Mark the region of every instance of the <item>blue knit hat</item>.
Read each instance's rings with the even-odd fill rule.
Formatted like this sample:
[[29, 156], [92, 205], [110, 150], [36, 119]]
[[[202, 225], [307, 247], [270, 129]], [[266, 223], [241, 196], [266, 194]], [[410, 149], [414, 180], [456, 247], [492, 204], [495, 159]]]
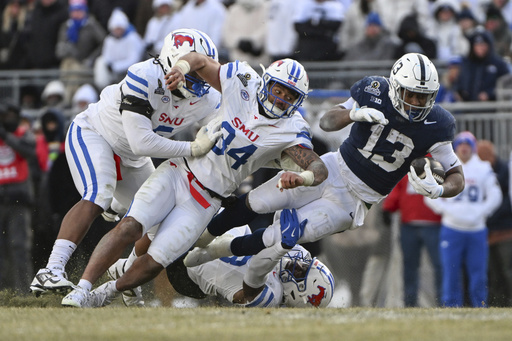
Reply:
[[382, 26], [382, 22], [378, 13], [374, 12], [370, 12], [367, 17], [366, 24], [367, 26], [373, 24], [373, 25]]
[[476, 139], [474, 135], [471, 132], [467, 131], [463, 131], [455, 136], [453, 143], [453, 148], [456, 149], [458, 145], [462, 144], [460, 143], [465, 143], [470, 145], [472, 149], [473, 152], [476, 153]]

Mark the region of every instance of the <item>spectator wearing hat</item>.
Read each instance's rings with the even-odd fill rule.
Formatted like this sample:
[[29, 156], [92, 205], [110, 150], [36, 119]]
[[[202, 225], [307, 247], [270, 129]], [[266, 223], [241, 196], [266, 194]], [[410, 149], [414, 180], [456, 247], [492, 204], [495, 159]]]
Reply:
[[146, 47], [146, 51], [154, 55], [159, 54], [163, 45], [163, 42], [166, 35], [173, 30], [174, 26], [173, 22], [175, 6], [174, 0], [154, 0], [152, 4], [154, 13], [150, 20], [148, 21], [145, 32], [144, 40]]
[[120, 8], [116, 8], [112, 13], [108, 23], [109, 34], [104, 41], [101, 54], [96, 60], [94, 67], [94, 79], [95, 85], [98, 89], [102, 89], [106, 86], [120, 81], [125, 75], [129, 66], [138, 62], [142, 59], [145, 46], [144, 42], [131, 23], [126, 15]]
[[495, 92], [497, 80], [502, 76], [510, 72], [508, 65], [503, 58], [495, 53], [492, 35], [482, 27], [478, 27], [469, 38], [470, 44], [470, 50], [467, 56], [462, 58], [459, 75], [457, 80], [455, 89], [460, 97], [464, 101], [492, 101], [496, 100], [496, 94]]
[[263, 47], [267, 31], [266, 25], [247, 25], [248, 22], [263, 23], [267, 20], [268, 14], [268, 4], [262, 0], [238, 0], [228, 8], [223, 28], [223, 43], [229, 55], [229, 60], [240, 60], [247, 61], [250, 65], [257, 66], [260, 64], [267, 64]]
[[398, 59], [405, 54], [410, 53], [420, 53], [425, 55], [431, 59], [435, 59], [437, 56], [437, 48], [436, 43], [425, 35], [420, 27], [416, 14], [410, 14], [404, 18], [400, 24], [400, 27], [398, 33], [398, 37], [400, 38], [401, 42], [395, 50], [395, 54], [394, 57]]
[[437, 59], [444, 62], [448, 62], [454, 58], [466, 55], [469, 49], [469, 42], [465, 39], [462, 31], [457, 22], [457, 16], [459, 8], [459, 4], [454, 0], [440, 0], [435, 3], [434, 17], [436, 21], [436, 25], [434, 25], [437, 49]]
[[441, 215], [440, 250], [442, 269], [442, 304], [447, 307], [463, 307], [464, 287], [461, 280], [462, 276], [462, 269], [465, 269], [468, 280], [468, 290], [471, 307], [488, 307], [487, 266], [489, 249], [488, 250], [486, 220], [500, 205], [502, 198], [502, 193], [496, 177], [489, 162], [483, 161], [478, 157], [475, 137], [470, 132], [464, 131], [455, 136], [453, 143], [454, 150], [462, 164], [465, 180], [465, 187], [463, 191], [453, 198], [439, 198], [435, 200], [425, 198], [425, 203], [435, 212]]
[[80, 72], [85, 72], [91, 69], [96, 58], [100, 55], [103, 42], [106, 36], [106, 31], [93, 16], [89, 16], [87, 1], [83, 0], [69, 0], [69, 19], [64, 23], [60, 27], [58, 42], [56, 48], [56, 56], [61, 59], [60, 70], [63, 71], [61, 78], [66, 87], [66, 92], [65, 99], [66, 103], [70, 103], [73, 95], [80, 85], [80, 81], [83, 76]]
[[338, 50], [338, 33], [344, 19], [344, 13], [345, 9], [342, 3], [338, 1], [328, 0], [304, 0], [299, 2], [295, 18], [295, 29], [298, 34], [298, 39], [296, 55], [296, 59], [300, 61], [312, 61], [339, 60], [341, 56]]
[[22, 69], [27, 67], [27, 42], [29, 34], [29, 10], [25, 0], [10, 0], [5, 8], [3, 12], [0, 29], [0, 69]]
[[510, 57], [512, 54], [511, 48], [512, 40], [512, 32], [508, 24], [503, 16], [501, 9], [500, 9], [493, 4], [490, 4], [487, 9], [486, 14], [486, 19], [484, 25], [486, 29], [491, 33], [494, 41], [495, 50], [498, 55], [504, 57]]
[[457, 22], [464, 36], [469, 39], [469, 38], [479, 24], [478, 20], [477, 20], [472, 11], [471, 8], [464, 4], [463, 4], [460, 11], [457, 16]]
[[65, 101], [64, 103], [65, 95], [65, 88], [64, 83], [60, 80], [53, 80], [48, 83], [45, 87], [41, 95], [43, 106], [43, 111], [49, 108], [53, 108], [58, 109], [62, 111], [65, 107]]
[[97, 90], [90, 84], [86, 83], [79, 87], [73, 96], [72, 101], [71, 114], [70, 121], [78, 114], [83, 111], [87, 108], [89, 104], [97, 102], [99, 98]]
[[20, 124], [21, 118], [20, 108], [10, 104], [0, 104], [0, 289], [10, 288], [21, 294], [25, 292], [33, 274], [33, 268], [31, 258], [32, 237], [31, 222], [31, 210], [33, 202], [33, 189], [30, 174], [29, 161], [35, 157], [35, 141], [34, 136], [29, 128]]
[[28, 67], [36, 69], [45, 69], [58, 68], [60, 64], [60, 60], [56, 54], [56, 47], [58, 39], [58, 34], [60, 27], [68, 18], [67, 4], [63, 1], [59, 0], [41, 0], [36, 2], [35, 6], [31, 14], [30, 25], [30, 33], [27, 44], [33, 52], [28, 54]]
[[366, 21], [365, 34], [363, 40], [353, 46], [346, 51], [345, 50], [343, 60], [346, 61], [369, 60], [392, 60], [394, 55], [394, 50], [398, 42], [392, 38], [391, 34], [384, 28], [379, 15], [375, 12], [372, 12], [367, 15]]

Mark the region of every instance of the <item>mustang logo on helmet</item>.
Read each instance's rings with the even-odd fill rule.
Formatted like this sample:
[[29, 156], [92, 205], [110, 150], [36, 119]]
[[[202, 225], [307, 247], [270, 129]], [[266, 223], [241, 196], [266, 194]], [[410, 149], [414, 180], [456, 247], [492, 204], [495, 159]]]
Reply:
[[188, 42], [191, 47], [192, 47], [194, 43], [194, 39], [193, 37], [180, 34], [175, 34], [177, 35], [173, 35], [174, 39], [174, 46], [177, 47], [181, 46], [186, 42]]
[[308, 299], [307, 302], [316, 307], [319, 307], [322, 301], [322, 300], [325, 296], [326, 291], [325, 287], [319, 286], [316, 287], [319, 289], [319, 293], [308, 296], [307, 297]]

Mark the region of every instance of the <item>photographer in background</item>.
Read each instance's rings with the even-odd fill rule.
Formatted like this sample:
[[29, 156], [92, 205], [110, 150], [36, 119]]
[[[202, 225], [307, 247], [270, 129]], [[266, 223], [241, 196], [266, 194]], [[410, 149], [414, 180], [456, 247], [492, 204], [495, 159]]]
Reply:
[[35, 138], [29, 127], [20, 125], [20, 109], [14, 105], [6, 104], [0, 104], [0, 289], [11, 288], [20, 293], [25, 292], [33, 275], [33, 270], [31, 256], [32, 238], [30, 206], [33, 200], [33, 190], [29, 170], [29, 159], [35, 157]]

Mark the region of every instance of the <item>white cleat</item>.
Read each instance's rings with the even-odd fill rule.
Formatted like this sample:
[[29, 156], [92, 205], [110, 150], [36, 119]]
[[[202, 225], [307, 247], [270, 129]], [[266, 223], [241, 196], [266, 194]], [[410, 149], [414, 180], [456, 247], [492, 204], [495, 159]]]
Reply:
[[101, 214], [103, 219], [108, 222], [116, 222], [120, 221], [120, 218], [118, 213], [114, 211], [110, 208], [110, 207]]
[[[122, 296], [123, 301], [125, 305], [129, 307], [132, 306], [143, 307], [145, 306], [142, 294], [142, 290], [140, 286], [133, 289], [123, 291]], [[126, 271], [125, 266], [127, 259], [121, 258], [108, 269], [107, 272], [108, 276], [113, 280], [119, 279], [124, 273]]]
[[89, 299], [90, 295], [89, 291], [79, 286], [74, 286], [74, 289], [61, 300], [61, 305], [68, 307], [83, 308], [88, 308], [92, 307]]
[[65, 294], [72, 290], [74, 286], [72, 282], [67, 279], [67, 275], [64, 271], [60, 271], [53, 269], [43, 268], [38, 271], [33, 280], [30, 286], [30, 291], [37, 297], [48, 292], [61, 294]]
[[234, 236], [229, 234], [225, 234], [216, 238], [209, 244], [204, 248], [195, 247], [194, 249], [190, 251], [184, 259], [184, 264], [188, 267], [192, 267], [200, 265], [218, 258], [231, 256], [233, 255], [230, 248], [231, 242], [234, 238]]
[[103, 307], [110, 304], [117, 296], [120, 293], [115, 289], [115, 285], [114, 281], [110, 281], [103, 284], [90, 292], [89, 298], [89, 302], [90, 306], [95, 308], [98, 307]]

